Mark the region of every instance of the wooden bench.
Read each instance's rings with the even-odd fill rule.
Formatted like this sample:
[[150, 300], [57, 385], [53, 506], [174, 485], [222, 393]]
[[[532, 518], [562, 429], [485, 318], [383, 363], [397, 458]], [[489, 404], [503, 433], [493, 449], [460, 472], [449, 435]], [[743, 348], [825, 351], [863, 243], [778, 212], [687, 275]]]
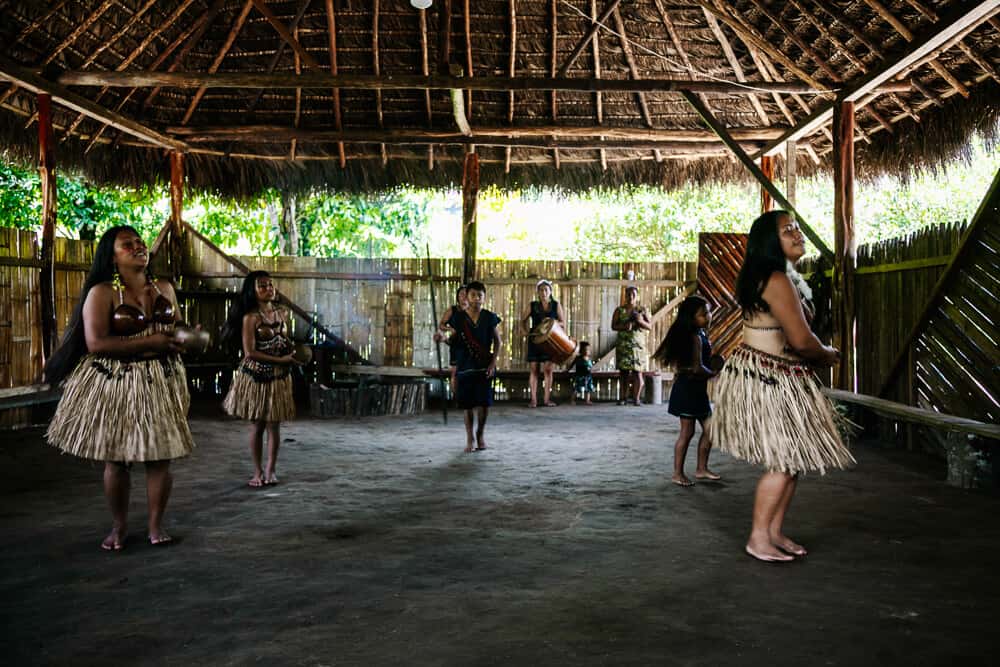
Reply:
[[48, 384], [37, 384], [10, 388], [0, 389], [0, 410], [19, 408], [56, 402], [61, 398], [62, 393], [61, 389], [54, 389]]
[[1000, 425], [987, 423], [919, 408], [872, 396], [824, 387], [823, 392], [832, 400], [862, 407], [888, 419], [937, 428], [946, 431], [946, 451], [948, 459], [948, 484], [968, 489], [976, 484], [977, 473], [982, 461], [982, 454], [970, 445], [970, 438], [977, 437], [989, 440], [1000, 440]]

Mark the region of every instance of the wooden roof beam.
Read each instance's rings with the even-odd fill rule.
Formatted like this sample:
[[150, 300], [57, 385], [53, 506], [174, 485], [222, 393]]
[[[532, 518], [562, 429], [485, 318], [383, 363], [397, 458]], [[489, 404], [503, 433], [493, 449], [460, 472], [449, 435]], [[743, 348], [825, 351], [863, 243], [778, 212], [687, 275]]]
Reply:
[[[620, 42], [629, 70], [630, 75], [632, 79], [636, 80], [640, 79], [638, 68], [635, 59], [627, 34], [623, 20], [617, 7], [613, 12], [613, 17]], [[644, 121], [648, 127], [653, 128], [654, 126], [646, 98], [644, 93], [638, 92], [636, 96], [639, 108]], [[658, 162], [661, 158], [658, 152], [653, 153]]]
[[777, 15], [759, 0], [751, 0], [752, 4], [760, 11], [785, 34], [808, 56], [819, 65], [820, 69], [827, 74], [830, 79], [836, 82], [841, 82], [843, 79], [825, 60], [817, 51], [810, 46], [782, 21], [780, 16]]
[[[591, 42], [592, 46], [592, 53], [594, 68], [594, 78], [601, 79], [601, 71], [600, 35], [596, 33]], [[603, 125], [603, 96], [601, 92], [596, 92], [594, 95], [596, 121], [598, 125]], [[607, 170], [607, 151], [602, 147], [599, 152], [599, 158], [603, 172]], [[597, 11], [597, 0], [590, 0], [590, 16], [592, 20], [596, 22], [598, 16]]]
[[[373, 72], [375, 76], [380, 76], [381, 72], [381, 61], [379, 45], [380, 4], [380, 0], [372, 0], [372, 48]], [[376, 114], [376, 119], [377, 125], [380, 129], [384, 127], [384, 116], [382, 102], [382, 92], [379, 88], [375, 90]], [[388, 163], [388, 156], [385, 145], [381, 143], [380, 150], [383, 167]]]
[[[760, 93], [776, 92], [788, 94], [830, 94], [830, 89], [822, 84], [815, 85], [791, 81], [749, 81], [744, 85], [712, 80], [559, 78], [533, 77], [477, 77], [473, 79], [455, 76], [392, 75], [305, 73], [297, 76], [286, 73], [275, 73], [143, 71], [125, 71], [121, 72], [68, 70], [62, 73], [56, 79], [61, 85], [78, 86], [203, 88], [269, 88], [280, 89], [337, 87], [363, 90], [372, 89], [443, 89], [460, 88], [483, 91], [568, 91], [585, 92], [662, 93], [690, 90], [694, 92], [729, 94], [747, 92], [747, 85], [757, 88]], [[873, 88], [881, 92], [908, 92], [911, 87], [909, 82], [885, 80]]]
[[[219, 139], [237, 139], [248, 136], [273, 137], [280, 142], [296, 135], [304, 139], [310, 136], [322, 136], [333, 141], [339, 137], [347, 141], [361, 137], [381, 137], [388, 140], [396, 136], [419, 136], [430, 142], [442, 141], [461, 135], [454, 130], [436, 129], [400, 128], [377, 130], [339, 130], [327, 128], [312, 128], [305, 130], [298, 130], [292, 126], [267, 124], [254, 125], [192, 126], [188, 125], [167, 127], [166, 132], [181, 137], [195, 136], [212, 137]], [[707, 129], [659, 129], [638, 127], [586, 126], [551, 126], [517, 127], [502, 126], [490, 127], [477, 126], [472, 133], [472, 137], [529, 137], [552, 136], [583, 138], [604, 137], [610, 138], [655, 141], [689, 141], [693, 142], [714, 141], [716, 135]], [[752, 128], [732, 128], [727, 131], [737, 141], [765, 141], [780, 137], [787, 128], [777, 127], [756, 127]]]
[[732, 152], [735, 156], [782, 208], [790, 212], [798, 222], [803, 233], [816, 247], [823, 257], [832, 260], [833, 254], [816, 232], [808, 225], [794, 207], [784, 196], [771, 180], [764, 175], [760, 168], [731, 136], [724, 126], [719, 122], [697, 96], [686, 90], [683, 95], [688, 102], [697, 112], [709, 127], [713, 130]]
[[561, 78], [566, 76], [569, 70], [575, 62], [584, 51], [601, 28], [604, 23], [609, 19], [622, 0], [609, 0], [600, 14], [576, 45], [557, 72], [557, 77]]
[[[704, 15], [711, 31], [720, 45], [727, 60], [733, 70], [734, 74], [739, 82], [746, 82], [746, 76], [737, 58], [727, 37], [726, 37], [714, 15], [709, 12], [703, 10]], [[761, 121], [770, 126], [771, 122], [756, 94], [748, 94], [746, 95]]]
[[[302, 46], [296, 38], [291, 30], [286, 26], [282, 22], [267, 5], [266, 0], [250, 0], [254, 6], [265, 18], [269, 22], [285, 43], [289, 45], [307, 67], [318, 70], [321, 69], [319, 64]], [[242, 27], [242, 23], [238, 19], [237, 23]]]
[[[426, 12], [425, 8], [418, 11], [421, 51], [421, 71], [424, 76], [428, 76], [430, 73], [428, 34]], [[428, 88], [424, 92], [426, 115], [428, 128], [433, 127], [433, 117], [431, 96], [431, 92]], [[428, 170], [433, 170], [434, 166], [434, 153], [433, 146], [429, 145], [427, 158]], [[339, 144], [342, 156], [343, 154], [343, 144]], [[332, 12], [332, 0], [326, 0], [331, 7]], [[342, 129], [338, 123], [337, 130]], [[345, 166], [342, 159], [341, 168]], [[331, 73], [337, 73], [333, 70]]]
[[157, 146], [174, 150], [186, 151], [189, 147], [183, 142], [162, 134], [131, 119], [114, 112], [70, 90], [59, 84], [46, 79], [0, 55], [0, 76], [9, 80], [24, 89], [32, 92], [49, 94], [55, 101], [66, 107], [117, 128], [124, 132]]
[[[986, 20], [997, 8], [999, 0], [980, 0], [974, 4], [961, 7], [919, 37], [910, 42], [906, 50], [891, 61], [884, 62], [837, 94], [837, 101], [857, 101], [875, 91], [878, 86], [892, 79], [912, 64], [920, 61], [955, 35]], [[794, 128], [788, 131], [783, 138], [768, 145], [759, 155], [770, 155], [780, 150], [785, 141], [805, 138], [831, 121], [834, 102], [822, 105]]]
[[[231, 28], [223, 44], [220, 48], [208, 71], [211, 74], [216, 72], [231, 48], [237, 36], [245, 23], [256, 0], [245, 0], [242, 8]], [[203, 86], [198, 88], [182, 119], [182, 124], [186, 124], [190, 119], [207, 90], [207, 87]]]
[[[332, 0], [325, 0], [325, 11], [328, 33], [328, 48], [330, 64], [330, 74], [335, 77], [338, 72], [336, 13]], [[339, 132], [342, 128], [342, 115], [339, 88], [333, 87], [332, 91], [333, 103], [334, 126]], [[338, 143], [338, 153], [339, 165], [342, 169], [346, 167], [346, 157], [343, 143]], [[421, 9], [421, 19], [425, 12]]]

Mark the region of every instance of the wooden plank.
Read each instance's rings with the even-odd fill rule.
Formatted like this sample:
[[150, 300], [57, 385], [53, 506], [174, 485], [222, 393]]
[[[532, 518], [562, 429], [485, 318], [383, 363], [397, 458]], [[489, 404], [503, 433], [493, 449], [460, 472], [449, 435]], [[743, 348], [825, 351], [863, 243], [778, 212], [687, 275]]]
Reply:
[[51, 97], [47, 94], [37, 95], [38, 112], [38, 134], [39, 156], [38, 168], [40, 176], [42, 237], [40, 259], [40, 322], [42, 338], [42, 351], [43, 359], [47, 359], [54, 349], [58, 335], [56, 327], [55, 310], [53, 251], [56, 227], [57, 207], [57, 182], [55, 170], [54, 137], [53, 138]]
[[910, 406], [876, 397], [853, 392], [823, 387], [822, 391], [830, 399], [861, 406], [881, 414], [903, 420], [947, 430], [960, 432], [996, 440], [1000, 439], [1000, 425], [987, 423]]

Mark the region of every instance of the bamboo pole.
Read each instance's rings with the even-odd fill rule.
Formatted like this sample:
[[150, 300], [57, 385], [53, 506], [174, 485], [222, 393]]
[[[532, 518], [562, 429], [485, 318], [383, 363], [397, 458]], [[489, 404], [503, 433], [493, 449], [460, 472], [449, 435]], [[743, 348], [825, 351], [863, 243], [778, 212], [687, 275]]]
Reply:
[[52, 101], [50, 95], [40, 93], [37, 97], [40, 184], [42, 199], [41, 215], [42, 229], [40, 283], [40, 311], [42, 338], [42, 356], [44, 361], [54, 350], [57, 338], [55, 310], [54, 268], [53, 261], [57, 208], [57, 185], [56, 181], [52, 123]]

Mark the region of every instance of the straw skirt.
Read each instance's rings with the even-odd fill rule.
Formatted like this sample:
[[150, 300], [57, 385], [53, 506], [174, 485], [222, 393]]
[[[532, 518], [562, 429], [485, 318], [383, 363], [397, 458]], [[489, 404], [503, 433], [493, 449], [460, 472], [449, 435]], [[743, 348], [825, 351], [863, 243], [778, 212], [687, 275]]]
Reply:
[[823, 474], [829, 469], [842, 469], [855, 462], [841, 438], [838, 424], [847, 422], [837, 414], [829, 400], [822, 394], [820, 385], [812, 369], [803, 362], [768, 354], [743, 344], [727, 360], [715, 387], [716, 412], [710, 424], [710, 435], [716, 446], [738, 458], [764, 466], [766, 470], [796, 474], [815, 470]]
[[278, 422], [292, 420], [295, 416], [295, 408], [293, 396], [292, 381], [289, 367], [270, 364], [244, 358], [234, 373], [231, 387], [223, 403], [224, 410], [232, 416], [252, 421]]
[[118, 359], [94, 355], [85, 355], [64, 384], [62, 397], [46, 434], [48, 442], [62, 451], [82, 458], [105, 461], [134, 462], [167, 460], [187, 456], [195, 448], [187, 420], [187, 414], [190, 402], [184, 366], [178, 356], [159, 357], [150, 359]]

